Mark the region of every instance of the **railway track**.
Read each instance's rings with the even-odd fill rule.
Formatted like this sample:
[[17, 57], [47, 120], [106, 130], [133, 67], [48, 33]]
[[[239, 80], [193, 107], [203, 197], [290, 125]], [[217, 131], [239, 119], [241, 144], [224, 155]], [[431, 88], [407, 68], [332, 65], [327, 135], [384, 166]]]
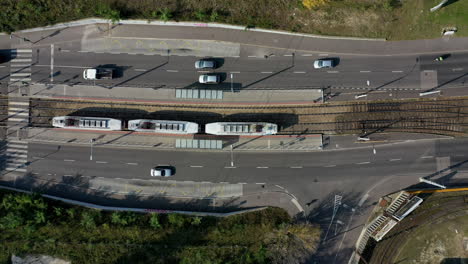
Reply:
[[438, 211], [431, 207], [426, 210], [416, 211], [405, 220], [401, 222], [390, 232], [386, 236], [382, 241], [378, 243], [372, 254], [370, 261], [367, 263], [373, 263], [386, 264], [395, 263], [397, 255], [399, 250], [406, 242], [411, 235], [411, 230], [420, 226], [435, 223], [455, 214], [466, 214], [467, 207], [462, 195], [458, 196], [454, 196], [442, 197], [429, 202], [442, 205]]
[[[277, 123], [280, 128], [280, 134], [300, 134], [323, 133], [330, 134], [359, 133], [363, 134], [386, 131], [432, 133], [450, 135], [461, 135], [466, 133], [468, 126], [468, 98], [455, 98], [440, 100], [416, 100], [384, 102], [333, 103], [318, 105], [311, 104], [297, 105], [250, 105], [186, 104], [142, 103], [44, 99], [31, 99], [31, 107], [30, 126], [39, 127], [50, 127], [51, 120], [54, 116], [69, 115], [108, 117], [117, 118], [125, 120], [145, 118], [152, 119], [166, 119], [190, 121], [203, 125], [210, 122], [229, 121], [233, 122], [240, 121], [261, 121]], [[7, 106], [5, 98], [0, 98], [0, 108], [7, 112]]]

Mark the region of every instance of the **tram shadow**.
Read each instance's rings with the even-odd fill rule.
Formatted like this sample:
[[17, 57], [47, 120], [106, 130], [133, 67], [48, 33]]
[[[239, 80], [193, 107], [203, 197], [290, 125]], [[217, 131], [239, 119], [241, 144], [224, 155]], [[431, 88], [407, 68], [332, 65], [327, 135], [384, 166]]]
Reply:
[[149, 116], [147, 111], [133, 108], [124, 108], [102, 107], [88, 107], [86, 108], [82, 108], [67, 114], [69, 116], [91, 117], [110, 118], [119, 119], [123, 121], [134, 119], [140, 119]]

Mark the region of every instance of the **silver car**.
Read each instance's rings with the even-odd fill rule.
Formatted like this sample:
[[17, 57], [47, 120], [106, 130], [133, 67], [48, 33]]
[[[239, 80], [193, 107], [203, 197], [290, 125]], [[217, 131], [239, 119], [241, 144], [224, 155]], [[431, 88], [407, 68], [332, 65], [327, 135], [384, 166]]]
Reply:
[[220, 76], [216, 74], [206, 74], [204, 75], [200, 75], [199, 79], [199, 83], [204, 84], [219, 84], [221, 80]]
[[169, 166], [158, 166], [151, 169], [151, 176], [156, 177], [166, 177], [174, 175], [174, 169]]
[[318, 69], [323, 68], [331, 68], [335, 67], [335, 63], [334, 60], [330, 59], [319, 59], [314, 62], [314, 68]]
[[215, 69], [217, 66], [216, 61], [211, 59], [203, 59], [195, 62], [195, 68], [198, 69]]

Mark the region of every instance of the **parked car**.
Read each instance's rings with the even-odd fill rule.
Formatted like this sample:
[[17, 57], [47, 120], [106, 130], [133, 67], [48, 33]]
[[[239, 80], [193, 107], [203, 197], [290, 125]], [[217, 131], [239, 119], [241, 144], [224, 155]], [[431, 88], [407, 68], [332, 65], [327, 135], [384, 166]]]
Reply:
[[204, 84], [219, 84], [221, 81], [220, 75], [216, 74], [206, 74], [204, 75], [200, 75], [199, 79], [199, 83]]
[[172, 167], [168, 166], [157, 166], [151, 169], [151, 176], [156, 177], [165, 177], [172, 176], [175, 174], [175, 170]]
[[336, 62], [332, 59], [319, 59], [314, 62], [314, 68], [318, 69], [323, 68], [332, 68], [336, 66], [335, 63]]
[[203, 59], [195, 62], [195, 68], [198, 69], [215, 69], [217, 66], [217, 64], [215, 60], [211, 59]]

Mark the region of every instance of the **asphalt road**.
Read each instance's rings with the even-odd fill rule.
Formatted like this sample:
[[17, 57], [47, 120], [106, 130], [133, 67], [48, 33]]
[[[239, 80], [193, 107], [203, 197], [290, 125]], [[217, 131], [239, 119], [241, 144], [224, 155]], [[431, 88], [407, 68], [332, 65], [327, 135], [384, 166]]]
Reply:
[[[433, 55], [393, 56], [342, 56], [337, 67], [330, 69], [313, 69], [313, 61], [318, 58], [334, 56], [305, 56], [300, 53], [293, 55], [289, 54], [265, 58], [261, 57], [250, 57], [242, 55], [238, 58], [217, 58], [223, 65], [214, 71], [198, 70], [194, 69], [194, 62], [200, 58], [187, 56], [133, 55], [126, 54], [88, 53], [77, 50], [67, 49], [65, 53], [61, 46], [56, 44], [54, 55], [54, 82], [58, 83], [93, 84], [93, 82], [84, 80], [82, 76], [83, 69], [87, 68], [105, 65], [117, 68], [120, 76], [112, 80], [102, 80], [95, 83], [110, 86], [135, 86], [152, 84], [164, 87], [216, 87], [229, 88], [231, 79], [229, 74], [233, 73], [233, 85], [238, 89], [273, 88], [277, 89], [321, 87], [325, 86], [342, 87], [367, 87], [367, 81], [371, 82], [368, 89], [401, 88], [420, 88], [420, 72], [426, 70], [437, 70], [439, 85], [450, 86], [461, 86], [467, 81], [466, 70], [468, 62], [468, 53], [462, 53], [454, 54], [444, 62], [433, 62]], [[32, 81], [48, 82], [50, 74], [50, 48], [41, 48], [33, 52]], [[197, 81], [199, 75], [207, 72], [216, 72], [221, 74], [224, 82], [218, 86], [200, 85]]]
[[[91, 148], [83, 146], [59, 146], [55, 144], [29, 144], [28, 159], [31, 163], [28, 167], [28, 171], [42, 178], [58, 179], [68, 176], [90, 176], [110, 178], [150, 179], [149, 170], [156, 165], [172, 165], [176, 167], [176, 175], [167, 179], [178, 181], [248, 183], [261, 183], [269, 186], [278, 185], [295, 195], [311, 221], [318, 222], [324, 230], [328, 230], [333, 207], [334, 194], [343, 197], [341, 208], [335, 218], [336, 223], [331, 230], [327, 242], [322, 243], [323, 253], [316, 256], [317, 263], [341, 263], [348, 259], [361, 228], [360, 224], [364, 222], [372, 205], [382, 195], [416, 184], [419, 177], [431, 176], [438, 170], [437, 159], [443, 157], [449, 157], [453, 172], [468, 172], [467, 139], [447, 140], [425, 140], [377, 146], [374, 155], [373, 147], [347, 150], [300, 153], [263, 153], [233, 152], [234, 167], [231, 167], [231, 152], [152, 151], [102, 147], [93, 147], [93, 160], [90, 160]], [[444, 184], [450, 183], [450, 179], [444, 179]]]

